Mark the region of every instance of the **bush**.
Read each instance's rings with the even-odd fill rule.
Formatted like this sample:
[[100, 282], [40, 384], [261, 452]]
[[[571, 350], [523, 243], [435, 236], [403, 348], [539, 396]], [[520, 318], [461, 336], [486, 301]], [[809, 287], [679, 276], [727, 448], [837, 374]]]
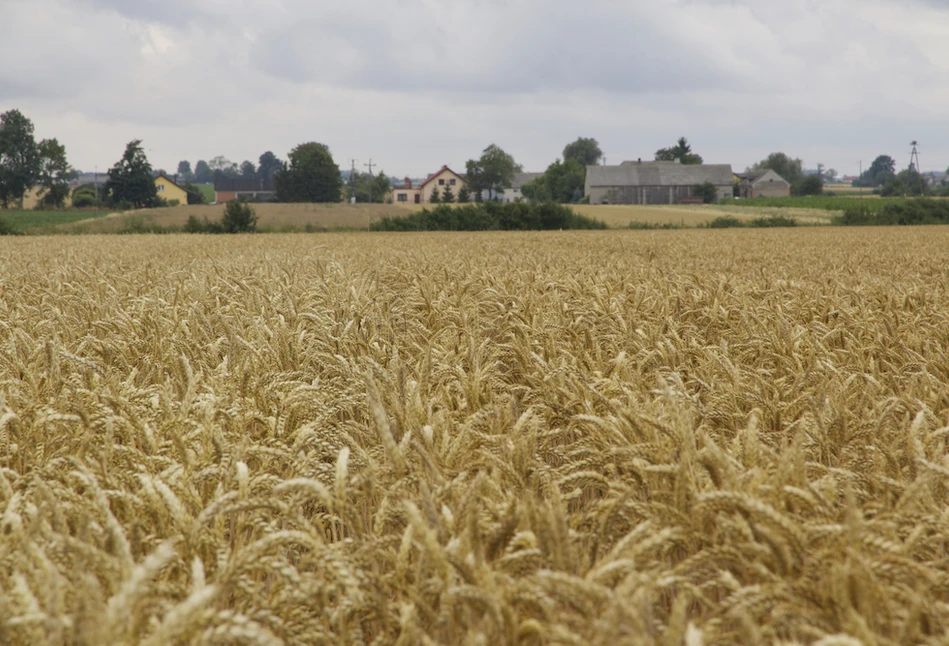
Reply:
[[708, 228], [727, 228], [742, 227], [743, 225], [742, 221], [733, 216], [719, 216], [708, 223]]
[[245, 200], [239, 199], [234, 199], [227, 202], [221, 224], [225, 233], [236, 233], [253, 232], [257, 231], [257, 217], [254, 210]]
[[771, 227], [792, 227], [797, 226], [797, 221], [791, 217], [780, 215], [773, 216], [754, 218], [747, 224], [752, 227], [766, 228]]
[[718, 201], [718, 192], [716, 186], [710, 182], [707, 182], [693, 187], [693, 195], [702, 198], [705, 204], [710, 204]]
[[949, 224], [949, 202], [924, 198], [895, 201], [885, 204], [875, 212], [870, 210], [866, 205], [860, 205], [846, 210], [843, 215], [834, 219], [833, 224], [848, 226], [883, 225], [914, 225]]
[[203, 221], [198, 219], [195, 215], [190, 215], [183, 229], [184, 233], [224, 233], [224, 225], [220, 222], [211, 222], [205, 217]]
[[5, 235], [21, 235], [23, 234], [12, 225], [6, 218], [0, 217], [0, 236]]
[[552, 203], [529, 204], [521, 202], [504, 204], [491, 201], [490, 202], [470, 203], [454, 207], [444, 204], [404, 216], [385, 217], [372, 223], [371, 229], [378, 231], [436, 231], [535, 230], [574, 229], [607, 229], [605, 223], [576, 213], [567, 206]]

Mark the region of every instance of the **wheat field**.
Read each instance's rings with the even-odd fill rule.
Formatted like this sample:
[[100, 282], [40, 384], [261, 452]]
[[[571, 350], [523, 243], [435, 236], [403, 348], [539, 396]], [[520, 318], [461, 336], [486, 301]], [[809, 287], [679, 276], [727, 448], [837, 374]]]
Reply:
[[944, 228], [791, 230], [223, 236], [102, 236], [0, 239], [0, 644], [428, 644], [817, 644], [947, 644], [949, 632], [949, 234]]

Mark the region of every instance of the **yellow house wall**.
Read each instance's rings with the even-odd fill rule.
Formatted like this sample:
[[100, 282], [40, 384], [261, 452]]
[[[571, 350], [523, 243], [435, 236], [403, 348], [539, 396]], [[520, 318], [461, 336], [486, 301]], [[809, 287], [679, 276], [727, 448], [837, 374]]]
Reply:
[[[433, 192], [437, 189], [439, 192], [439, 198], [444, 192], [445, 186], [449, 185], [449, 179], [456, 179], [456, 184], [451, 188], [457, 202], [458, 191], [465, 185], [465, 181], [461, 178], [451, 171], [446, 169], [439, 173], [420, 189], [422, 197], [421, 200], [424, 203], [430, 203]], [[445, 179], [445, 185], [439, 185], [438, 180]]]
[[181, 188], [177, 186], [167, 178], [163, 176], [160, 176], [155, 179], [155, 184], [158, 189], [158, 197], [169, 201], [174, 200], [178, 200], [179, 204], [187, 205], [187, 192]]

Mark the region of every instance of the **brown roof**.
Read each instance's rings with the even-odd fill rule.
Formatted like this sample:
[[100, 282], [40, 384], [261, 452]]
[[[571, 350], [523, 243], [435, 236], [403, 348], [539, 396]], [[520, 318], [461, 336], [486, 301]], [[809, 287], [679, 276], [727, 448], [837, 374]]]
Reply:
[[452, 170], [446, 165], [443, 166], [436, 172], [428, 176], [428, 178], [417, 188], [422, 188], [435, 178], [440, 174], [446, 170], [450, 172], [458, 178], [464, 180], [462, 176]]

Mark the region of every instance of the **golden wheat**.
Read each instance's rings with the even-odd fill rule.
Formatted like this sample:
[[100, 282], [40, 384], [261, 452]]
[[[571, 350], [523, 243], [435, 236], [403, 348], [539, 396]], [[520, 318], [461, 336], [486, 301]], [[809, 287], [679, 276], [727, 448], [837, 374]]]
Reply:
[[943, 229], [596, 232], [592, 233], [22, 238], [0, 240], [0, 644], [33, 644], [859, 644], [947, 643], [949, 628], [949, 233]]

